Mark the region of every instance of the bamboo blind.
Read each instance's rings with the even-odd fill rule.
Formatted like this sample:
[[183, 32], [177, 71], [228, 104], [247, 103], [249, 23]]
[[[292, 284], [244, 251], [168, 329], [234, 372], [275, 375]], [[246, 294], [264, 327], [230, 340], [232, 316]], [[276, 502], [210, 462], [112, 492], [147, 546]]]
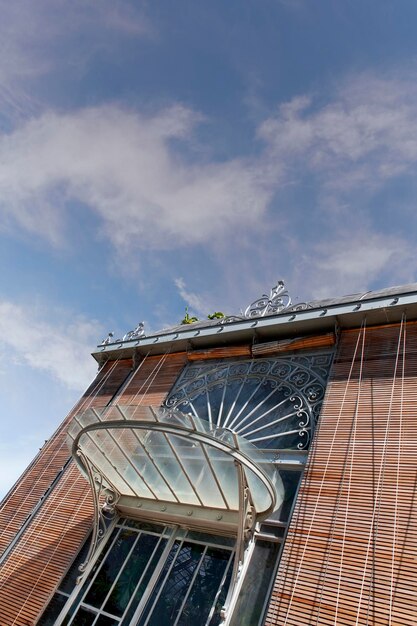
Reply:
[[[91, 529], [92, 515], [92, 502], [90, 486], [71, 462], [64, 474], [20, 538], [0, 569], [0, 626], [34, 626]], [[185, 354], [149, 358], [140, 363], [137, 369], [120, 394], [115, 399], [116, 403], [161, 404], [185, 362]], [[119, 391], [131, 369], [131, 361], [125, 360], [117, 363], [108, 363], [96, 381], [104, 379], [105, 373], [109, 373], [97, 396], [94, 391], [94, 383], [86, 393], [92, 394], [90, 400], [83, 404], [83, 398], [51, 440], [49, 446], [44, 448], [39, 457], [39, 465], [33, 466], [23, 478], [25, 482], [18, 485], [20, 497], [24, 499], [31, 493], [31, 482], [38, 480], [39, 472], [51, 462], [63, 442], [65, 429], [71, 417], [76, 411], [89, 406], [103, 407]], [[59, 463], [68, 457], [68, 450], [64, 443]], [[20, 504], [14, 499], [15, 506]]]
[[[402, 377], [403, 351], [401, 343], [395, 380], [394, 376], [400, 325], [365, 331], [363, 368], [361, 372], [362, 336], [358, 330], [343, 333], [332, 375], [328, 387], [320, 421], [281, 559], [266, 620], [267, 626], [363, 626], [409, 626], [417, 624], [417, 528], [416, 481], [417, 477], [415, 420], [417, 401], [417, 329], [414, 323], [406, 326], [405, 371]], [[357, 352], [350, 378], [349, 374], [356, 345]]]
[[290, 351], [307, 350], [305, 349], [314, 350], [331, 347], [335, 344], [335, 337], [334, 333], [327, 333], [322, 335], [318, 335], [275, 341], [253, 345], [252, 350], [253, 357], [259, 357], [282, 353]]
[[240, 345], [238, 346], [232, 346], [211, 348], [203, 350], [193, 350], [187, 353], [187, 357], [189, 361], [203, 360], [238, 357], [244, 356], [250, 358], [251, 356], [251, 345]]
[[24, 473], [0, 506], [0, 554], [5, 550], [35, 506], [51, 484], [70, 456], [65, 440], [66, 426], [74, 414], [86, 406], [104, 407], [126, 377], [132, 366], [131, 360], [123, 360], [115, 364], [108, 363], [101, 369], [96, 378], [62, 423], [58, 429], [43, 447], [33, 462]]
[[303, 350], [316, 350], [331, 347], [335, 344], [335, 334], [332, 332], [321, 335], [314, 335], [289, 339], [268, 342], [251, 345], [250, 344], [223, 346], [198, 350], [190, 350], [187, 354], [187, 360], [191, 361], [215, 359], [239, 357], [262, 357], [282, 353]]

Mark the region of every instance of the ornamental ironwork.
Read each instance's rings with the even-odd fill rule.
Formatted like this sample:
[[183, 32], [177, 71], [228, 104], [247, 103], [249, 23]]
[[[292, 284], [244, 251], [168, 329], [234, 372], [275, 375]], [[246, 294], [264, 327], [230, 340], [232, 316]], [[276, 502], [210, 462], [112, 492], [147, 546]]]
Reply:
[[83, 563], [78, 567], [81, 574], [76, 580], [78, 585], [84, 577], [85, 572], [94, 556], [100, 549], [106, 537], [106, 532], [112, 521], [117, 517], [116, 507], [119, 497], [116, 489], [109, 488], [107, 484], [104, 484], [104, 478], [101, 472], [88, 458], [79, 448], [76, 454], [82, 462], [84, 468], [92, 490], [94, 509], [94, 518], [93, 529], [89, 549], [86, 557]]
[[245, 311], [244, 316], [247, 318], [251, 318], [262, 317], [279, 313], [291, 306], [291, 298], [285, 286], [284, 281], [280, 280], [270, 291], [269, 296], [264, 294], [259, 298], [249, 305]]
[[280, 280], [270, 291], [269, 295], [265, 294], [250, 304], [246, 309], [244, 314], [225, 316], [220, 323], [225, 324], [250, 319], [274, 315], [285, 312], [296, 312], [305, 310], [310, 308], [309, 304], [303, 302], [299, 303], [293, 304], [290, 296], [285, 286], [284, 281]]
[[308, 449], [321, 407], [332, 358], [332, 351], [320, 354], [239, 361], [215, 361], [208, 363], [194, 363], [187, 366], [166, 401], [166, 405], [208, 420], [213, 430], [220, 428], [230, 429], [260, 448], [275, 449]]
[[113, 343], [117, 343], [140, 339], [145, 336], [144, 322], [139, 322], [135, 329], [128, 331], [123, 337], [118, 339], [114, 339], [114, 332], [109, 332], [107, 338], [103, 339], [99, 346], [104, 346]]

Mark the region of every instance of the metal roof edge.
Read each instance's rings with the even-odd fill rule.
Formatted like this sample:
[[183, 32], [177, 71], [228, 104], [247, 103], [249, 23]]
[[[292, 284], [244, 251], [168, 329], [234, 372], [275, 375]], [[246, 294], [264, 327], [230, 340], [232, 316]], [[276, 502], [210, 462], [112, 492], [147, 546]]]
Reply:
[[160, 354], [169, 350], [175, 352], [183, 351], [191, 348], [202, 348], [210, 346], [265, 340], [315, 333], [332, 329], [337, 325], [341, 328], [352, 328], [361, 324], [365, 315], [370, 325], [386, 324], [399, 322], [404, 313], [408, 319], [417, 319], [417, 290], [411, 292], [392, 294], [365, 299], [339, 303], [296, 311], [282, 312], [276, 315], [248, 319], [224, 323], [219, 323], [196, 327], [192, 324], [147, 336], [98, 346], [91, 354], [99, 363], [106, 359], [128, 358], [135, 352], [147, 354]]

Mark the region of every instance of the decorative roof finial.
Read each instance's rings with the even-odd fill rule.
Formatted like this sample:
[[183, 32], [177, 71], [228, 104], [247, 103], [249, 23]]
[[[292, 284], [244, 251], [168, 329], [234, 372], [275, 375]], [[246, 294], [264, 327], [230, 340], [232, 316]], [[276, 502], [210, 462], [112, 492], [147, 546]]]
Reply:
[[291, 306], [291, 298], [285, 287], [284, 281], [279, 280], [275, 286], [270, 291], [269, 296], [264, 294], [247, 307], [244, 314], [245, 318], [251, 318], [262, 317], [279, 313], [283, 311]]
[[144, 322], [140, 322], [134, 330], [129, 331], [120, 339], [114, 339], [114, 332], [108, 332], [108, 337], [101, 342], [98, 346], [103, 346], [114, 343], [118, 343], [138, 339], [145, 336], [144, 326]]
[[144, 336], [145, 335], [144, 326], [144, 322], [139, 322], [139, 323], [135, 329], [128, 332], [123, 336], [122, 341], [127, 341], [135, 339], [137, 339]]
[[111, 343], [113, 343], [113, 338], [114, 334], [113, 332], [109, 332], [107, 337], [104, 339], [102, 341], [99, 345], [107, 345]]

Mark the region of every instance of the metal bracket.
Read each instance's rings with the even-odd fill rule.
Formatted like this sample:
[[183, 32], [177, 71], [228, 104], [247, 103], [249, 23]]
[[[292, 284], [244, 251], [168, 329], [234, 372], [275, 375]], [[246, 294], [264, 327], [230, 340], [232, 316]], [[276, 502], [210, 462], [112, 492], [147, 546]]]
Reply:
[[256, 523], [256, 512], [250, 489], [247, 481], [245, 471], [241, 463], [236, 460], [234, 461], [238, 477], [239, 501], [239, 511], [238, 532], [237, 536], [235, 557], [230, 585], [226, 599], [221, 611], [221, 617], [223, 622], [226, 620], [229, 608], [232, 603], [240, 576], [244, 563], [246, 545], [253, 539]]
[[85, 561], [78, 567], [81, 574], [76, 581], [76, 585], [80, 584], [90, 563], [95, 557], [101, 547], [103, 540], [106, 536], [106, 532], [110, 524], [117, 515], [116, 508], [120, 495], [116, 490], [109, 489], [104, 483], [104, 478], [100, 472], [78, 447], [76, 452], [85, 470], [90, 484], [93, 497], [94, 512], [92, 536], [90, 546]]

